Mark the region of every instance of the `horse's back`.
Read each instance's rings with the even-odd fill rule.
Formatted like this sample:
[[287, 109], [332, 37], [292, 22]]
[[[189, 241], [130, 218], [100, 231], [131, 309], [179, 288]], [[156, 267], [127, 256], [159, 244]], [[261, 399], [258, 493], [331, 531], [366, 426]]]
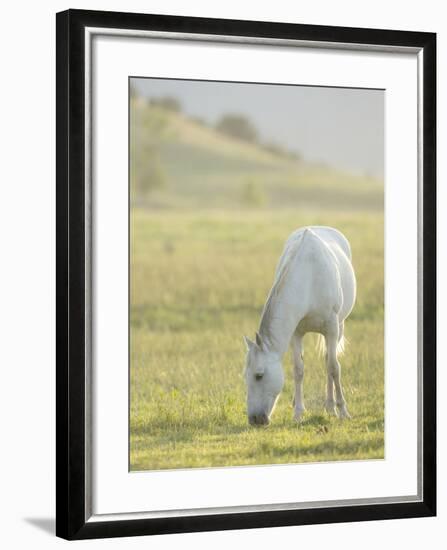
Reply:
[[307, 229], [314, 233], [319, 237], [333, 250], [337, 245], [351, 262], [352, 258], [351, 248], [348, 239], [338, 230], [328, 226], [310, 226], [308, 227], [299, 228], [290, 235], [286, 243], [286, 248], [288, 243], [292, 244], [296, 241], [300, 240], [303, 234]]
[[324, 226], [310, 226], [301, 228], [293, 232], [286, 242], [283, 254], [278, 267], [278, 274], [287, 263], [295, 263], [297, 281], [303, 282], [303, 276], [307, 280], [305, 292], [311, 303], [318, 308], [323, 308], [324, 306], [336, 308], [340, 318], [345, 319], [349, 314], [354, 304], [356, 292], [356, 286], [355, 277], [351, 261], [351, 250], [349, 242], [341, 232], [333, 228]]

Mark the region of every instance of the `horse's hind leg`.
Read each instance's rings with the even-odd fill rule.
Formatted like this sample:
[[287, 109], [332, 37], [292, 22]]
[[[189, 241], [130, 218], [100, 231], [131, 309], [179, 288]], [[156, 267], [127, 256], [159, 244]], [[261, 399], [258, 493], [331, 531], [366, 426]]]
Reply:
[[345, 344], [344, 333], [344, 321], [340, 321], [339, 324], [338, 342], [337, 345], [337, 353], [343, 353]]
[[333, 415], [337, 415], [335, 407], [334, 390], [334, 382], [331, 370], [328, 364], [328, 352], [326, 351], [325, 355], [325, 359], [327, 370], [327, 383], [326, 390], [327, 394], [325, 404], [325, 409], [328, 414]]
[[294, 417], [296, 421], [300, 421], [303, 413], [305, 409], [303, 397], [303, 389], [304, 367], [303, 359], [302, 336], [295, 334], [292, 338], [292, 348], [294, 368], [295, 391], [294, 404]]
[[327, 377], [328, 377], [327, 391], [326, 410], [330, 413], [335, 413], [334, 400], [334, 389], [335, 391], [335, 403], [338, 410], [338, 414], [340, 418], [350, 418], [347, 408], [341, 385], [341, 367], [337, 357], [337, 347], [339, 340], [339, 325], [338, 321], [335, 317], [329, 324], [325, 335], [327, 352], [326, 355]]

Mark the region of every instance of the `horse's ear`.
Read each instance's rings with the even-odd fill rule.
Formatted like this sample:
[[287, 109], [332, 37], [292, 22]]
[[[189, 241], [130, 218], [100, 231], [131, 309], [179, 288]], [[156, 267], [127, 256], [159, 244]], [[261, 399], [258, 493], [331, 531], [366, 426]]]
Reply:
[[262, 349], [264, 348], [264, 345], [260, 336], [258, 332], [256, 332], [256, 343], [259, 348]]
[[246, 345], [247, 351], [249, 351], [253, 348], [256, 347], [256, 344], [248, 338], [249, 337], [244, 336], [244, 341]]

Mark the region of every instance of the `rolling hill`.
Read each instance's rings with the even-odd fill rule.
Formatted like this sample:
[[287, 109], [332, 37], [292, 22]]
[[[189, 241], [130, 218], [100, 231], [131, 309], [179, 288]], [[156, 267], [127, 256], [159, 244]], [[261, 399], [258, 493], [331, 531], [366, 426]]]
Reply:
[[295, 159], [283, 154], [273, 152], [258, 144], [231, 137], [183, 114], [152, 105], [138, 97], [131, 100], [131, 194], [133, 203], [142, 206], [156, 208], [195, 208], [200, 207], [225, 208], [258, 207], [271, 208], [292, 207], [305, 208], [379, 210], [383, 209], [383, 181], [341, 172], [326, 166]]

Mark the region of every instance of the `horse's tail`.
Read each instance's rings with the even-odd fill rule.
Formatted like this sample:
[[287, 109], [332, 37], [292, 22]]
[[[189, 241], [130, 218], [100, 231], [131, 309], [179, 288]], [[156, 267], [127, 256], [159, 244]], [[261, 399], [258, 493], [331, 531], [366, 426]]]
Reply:
[[[321, 356], [325, 356], [326, 352], [326, 345], [324, 336], [318, 333], [316, 347], [318, 355]], [[337, 355], [339, 355], [344, 354], [346, 341], [344, 335], [340, 338], [340, 339], [337, 345], [336, 351]]]

